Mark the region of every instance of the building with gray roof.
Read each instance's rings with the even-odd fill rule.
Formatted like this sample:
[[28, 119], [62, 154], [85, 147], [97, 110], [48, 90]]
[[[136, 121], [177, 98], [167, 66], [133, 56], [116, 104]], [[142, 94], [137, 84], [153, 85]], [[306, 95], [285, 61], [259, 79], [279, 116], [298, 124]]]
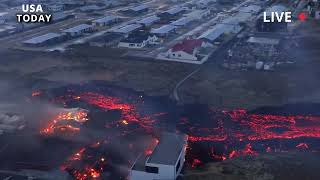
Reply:
[[85, 24], [81, 24], [79, 25], [78, 25], [74, 27], [64, 30], [63, 32], [71, 36], [79, 36], [87, 32], [89, 32], [93, 31], [93, 26], [91, 25]]
[[151, 32], [153, 34], [155, 34], [159, 36], [168, 36], [170, 32], [171, 33], [176, 31], [175, 30], [177, 29], [177, 27], [173, 25], [168, 24], [163, 26], [162, 26], [156, 29], [152, 29]]
[[161, 179], [175, 180], [181, 172], [185, 159], [187, 140], [187, 136], [183, 134], [170, 133], [162, 133], [159, 142], [153, 151], [151, 155], [141, 155], [134, 164], [130, 172], [129, 177], [132, 180], [140, 180]]
[[134, 11], [138, 11], [145, 10], [149, 8], [147, 5], [143, 4], [132, 8], [129, 8]]
[[136, 15], [138, 15], [140, 13], [148, 12], [149, 8], [150, 7], [144, 4], [139, 5], [134, 7], [129, 8], [123, 12], [130, 13]]
[[161, 20], [160, 19], [160, 18], [155, 15], [151, 16], [150, 16], [142, 19], [136, 22], [140, 24], [141, 24], [145, 26], [149, 26]]
[[184, 26], [188, 24], [193, 20], [187, 17], [183, 17], [177, 20], [172, 22], [171, 25], [178, 26]]
[[279, 45], [280, 41], [281, 40], [276, 38], [262, 37], [253, 37], [255, 36], [251, 37], [247, 40], [248, 43], [259, 44], [268, 45], [275, 46]]
[[142, 28], [142, 25], [140, 24], [129, 24], [127, 25], [126, 25], [117, 29], [114, 29], [113, 32], [125, 34], [133, 33], [131, 32], [138, 30]]
[[171, 15], [176, 15], [182, 12], [184, 12], [184, 9], [181, 7], [174, 7], [164, 12], [165, 13], [167, 13]]
[[51, 44], [58, 41], [59, 39], [60, 41], [63, 36], [63, 35], [56, 33], [48, 33], [40, 36], [34, 37], [28, 40], [24, 41], [23, 40], [23, 44], [33, 45], [35, 46], [39, 46], [49, 44]]
[[157, 15], [162, 19], [160, 20], [164, 20], [166, 21], [174, 19], [178, 16], [184, 13], [185, 11], [185, 9], [181, 7], [177, 6], [178, 7], [174, 7], [170, 9], [159, 14]]
[[92, 23], [97, 26], [106, 26], [116, 23], [119, 19], [118, 17], [114, 16], [106, 16], [104, 17], [93, 21]]
[[217, 40], [218, 38], [227, 33], [236, 33], [240, 32], [242, 28], [238, 25], [220, 24], [218, 24], [213, 27], [213, 28], [208, 30], [198, 37], [198, 39], [202, 39], [211, 42], [211, 43]]

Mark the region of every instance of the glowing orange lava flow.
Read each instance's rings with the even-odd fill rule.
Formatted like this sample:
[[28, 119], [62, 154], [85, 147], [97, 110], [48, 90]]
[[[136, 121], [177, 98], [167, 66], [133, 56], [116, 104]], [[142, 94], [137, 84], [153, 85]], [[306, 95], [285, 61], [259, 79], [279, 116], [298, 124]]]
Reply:
[[[307, 150], [314, 151], [314, 145], [304, 140], [308, 138], [320, 140], [320, 116], [314, 116], [292, 115], [291, 116], [256, 114], [251, 114], [245, 110], [224, 111], [209, 109], [209, 119], [199, 119], [195, 122], [187, 117], [182, 117], [180, 121], [176, 124], [177, 130], [180, 130], [188, 135], [188, 144], [187, 161], [191, 167], [195, 167], [204, 164], [206, 159], [223, 160], [247, 155], [254, 156], [261, 152], [278, 152], [278, 148], [277, 143], [285, 142], [289, 144], [294, 148], [298, 150]], [[138, 112], [138, 104], [125, 102], [121, 99], [116, 97], [107, 96], [97, 93], [87, 92], [74, 95], [67, 95], [64, 104], [68, 99], [80, 101], [99, 108], [107, 110], [121, 110], [121, 118], [115, 122], [106, 125], [105, 128], [116, 128], [117, 132], [122, 135], [128, 132], [135, 132], [136, 129], [141, 129], [150, 134], [155, 131], [155, 128], [159, 123], [163, 129], [167, 128], [166, 124], [155, 120], [155, 117], [163, 115], [164, 113], [145, 115]], [[99, 160], [95, 160], [93, 165], [84, 166], [82, 169], [73, 169], [71, 174], [79, 180], [99, 177], [103, 171], [104, 166], [100, 166], [102, 162], [106, 162], [108, 157], [100, 157]], [[52, 133], [57, 128], [61, 129], [59, 123], [62, 119], [67, 120], [74, 120], [82, 123], [86, 121], [87, 114], [70, 115], [69, 113], [60, 115], [42, 131], [46, 133]], [[70, 158], [69, 162], [76, 162], [83, 159], [85, 150], [80, 151]], [[145, 149], [144, 154], [149, 155], [152, 153], [154, 146]], [[204, 152], [198, 151], [201, 147], [204, 144]], [[128, 145], [130, 149], [134, 149], [132, 145]], [[289, 149], [280, 149], [280, 151], [285, 151]], [[220, 149], [216, 148], [220, 145]]]
[[237, 110], [233, 111], [222, 111], [227, 116], [224, 118], [230, 117], [233, 122], [237, 124], [237, 129], [233, 129], [233, 127], [227, 127], [223, 126], [218, 128], [197, 128], [196, 131], [192, 129], [191, 132], [197, 132], [194, 134], [198, 134], [201, 136], [191, 135], [189, 136], [189, 140], [194, 142], [199, 141], [216, 141], [216, 142], [232, 140], [243, 141], [260, 141], [264, 140], [285, 139], [295, 139], [303, 137], [314, 138], [320, 138], [320, 117], [310, 116], [302, 116], [298, 115], [294, 116], [266, 115], [262, 115], [250, 114], [245, 110]]
[[88, 115], [88, 111], [83, 109], [75, 108], [72, 109], [59, 109], [59, 111], [55, 118], [51, 121], [49, 121], [49, 124], [39, 132], [44, 135], [52, 135], [59, 132], [62, 133], [69, 132], [73, 133], [81, 131], [79, 127], [74, 127], [73, 125], [67, 124], [72, 121], [82, 124], [88, 120], [87, 115]]
[[80, 98], [81, 96], [81, 100], [85, 101], [89, 104], [97, 106], [104, 109], [111, 110], [121, 110], [122, 114], [121, 121], [120, 119], [119, 124], [126, 125], [133, 123], [137, 124], [148, 132], [152, 132], [153, 130], [153, 126], [155, 122], [151, 117], [147, 116], [141, 116], [138, 112], [136, 106], [133, 104], [124, 103], [118, 98], [107, 96], [102, 95], [100, 94], [88, 92], [89, 93], [84, 93], [79, 95]]
[[[189, 143], [197, 144], [201, 143], [212, 147], [210, 148], [214, 150], [219, 143], [222, 147], [218, 153], [212, 150], [208, 152], [208, 157], [215, 160], [224, 160], [246, 155], [254, 156], [261, 152], [281, 152], [301, 150], [313, 152], [319, 151], [320, 147], [316, 144], [310, 145], [300, 141], [305, 141], [306, 138], [314, 140], [320, 141], [320, 116], [312, 116], [292, 115], [288, 116], [280, 115], [251, 114], [244, 110], [235, 110], [233, 111], [216, 111], [212, 119], [218, 122], [218, 127], [203, 126], [200, 124], [193, 125], [187, 118], [182, 118], [183, 122], [180, 124], [184, 127], [188, 127], [189, 139]], [[189, 162], [191, 167], [195, 167], [203, 164], [202, 160], [208, 159], [195, 150], [196, 148], [190, 149], [189, 150]], [[281, 142], [286, 142], [287, 144], [281, 145]]]
[[[82, 148], [77, 152], [75, 153], [62, 165], [61, 170], [68, 171], [76, 180], [80, 180], [95, 179], [100, 177], [102, 172], [105, 170], [105, 166], [107, 165], [107, 161], [105, 157], [95, 157], [91, 155], [97, 155], [95, 154], [91, 154], [92, 150], [90, 151], [86, 148]], [[102, 144], [99, 142], [97, 142], [88, 147], [90, 149], [99, 149]]]

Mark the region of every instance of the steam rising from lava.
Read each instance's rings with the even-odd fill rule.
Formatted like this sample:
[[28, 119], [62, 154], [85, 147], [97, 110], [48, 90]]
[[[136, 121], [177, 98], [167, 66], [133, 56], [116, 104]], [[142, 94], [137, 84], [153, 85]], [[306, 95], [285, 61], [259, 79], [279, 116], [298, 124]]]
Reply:
[[[77, 93], [73, 92], [55, 99], [54, 101], [62, 104], [68, 107], [73, 107], [76, 105], [83, 105], [90, 108], [97, 108], [103, 111], [117, 110], [121, 112], [120, 118], [115, 121], [106, 121], [104, 127], [108, 131], [114, 132], [112, 134], [108, 134], [105, 140], [86, 146], [73, 154], [62, 167], [78, 179], [87, 179], [100, 177], [102, 173], [110, 171], [116, 166], [120, 166], [121, 163], [115, 163], [115, 159], [111, 160], [114, 155], [109, 152], [121, 149], [127, 149], [126, 151], [134, 152], [130, 157], [123, 157], [127, 162], [128, 170], [133, 161], [133, 157], [138, 155], [141, 147], [144, 147], [144, 151], [146, 155], [150, 155], [153, 150], [146, 145], [138, 147], [134, 144], [130, 143], [130, 138], [141, 135], [150, 135], [154, 137], [153, 133], [160, 129], [166, 131], [171, 123], [176, 123], [177, 131], [181, 131], [189, 136], [189, 143], [187, 149], [187, 166], [194, 168], [206, 162], [224, 160], [246, 155], [255, 156], [262, 152], [279, 152], [297, 150], [310, 151], [314, 152], [320, 150], [319, 144], [320, 136], [320, 116], [293, 115], [289, 116], [279, 115], [270, 115], [252, 114], [243, 109], [230, 111], [225, 111], [209, 108], [209, 119], [204, 119], [196, 120], [182, 114], [178, 121], [165, 120], [167, 113], [160, 112], [151, 114], [145, 114], [141, 113], [140, 107], [144, 102], [142, 98], [123, 99], [94, 92], [81, 92]], [[87, 112], [77, 111], [77, 113], [70, 113], [70, 112], [59, 114], [42, 132], [47, 133], [51, 133], [57, 128], [61, 128], [58, 124], [62, 119], [67, 120], [73, 120], [79, 122], [82, 126], [94, 119], [88, 119]], [[115, 145], [119, 139], [127, 141], [119, 145]], [[74, 165], [80, 162], [84, 162], [84, 165]], [[120, 155], [126, 156], [126, 152]], [[66, 131], [71, 129], [65, 128]], [[105, 152], [101, 154], [98, 152]]]

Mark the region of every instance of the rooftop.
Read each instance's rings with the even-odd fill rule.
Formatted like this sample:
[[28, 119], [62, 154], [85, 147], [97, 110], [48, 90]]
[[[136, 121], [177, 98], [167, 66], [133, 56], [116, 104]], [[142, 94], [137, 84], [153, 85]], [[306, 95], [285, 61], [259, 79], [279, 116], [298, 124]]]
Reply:
[[172, 52], [182, 51], [186, 52], [190, 54], [193, 54], [194, 49], [200, 47], [201, 47], [201, 46], [203, 42], [202, 40], [198, 39], [186, 39], [172, 47]]
[[205, 13], [209, 11], [210, 10], [193, 10], [193, 11], [183, 15], [186, 17], [189, 17], [200, 16]]
[[53, 33], [49, 33], [47, 34], [46, 34], [36, 37], [33, 38], [25, 41], [22, 43], [33, 44], [39, 44], [51, 39], [56, 38], [62, 36], [61, 34]]
[[80, 24], [80, 25], [67, 29], [62, 32], [65, 32], [70, 33], [77, 32], [88, 29], [89, 28], [94, 27], [92, 25], [84, 24]]
[[182, 26], [186, 25], [192, 21], [191, 19], [186, 17], [183, 17], [171, 23], [171, 25], [178, 26]]
[[178, 27], [168, 24], [166, 25], [159, 27], [161, 28], [153, 29], [152, 28], [151, 33], [160, 34], [164, 34], [168, 33], [177, 28]]
[[250, 37], [247, 41], [247, 42], [252, 43], [262, 44], [273, 45], [278, 45], [280, 43], [280, 39], [271, 38], [263, 37]]
[[171, 165], [175, 165], [175, 164], [178, 160], [180, 154], [187, 142], [187, 137], [186, 135], [171, 133], [163, 133], [160, 138], [160, 140], [158, 144], [149, 158], [146, 163], [160, 164]]
[[114, 30], [114, 32], [121, 33], [129, 33], [138, 29], [142, 27], [142, 25], [138, 24], [129, 24]]
[[161, 19], [155, 15], [152, 16], [150, 16], [145, 18], [138, 21], [137, 23], [144, 24], [151, 24]]
[[141, 43], [146, 40], [150, 37], [150, 34], [146, 33], [142, 34], [133, 34], [128, 36], [128, 38], [126, 38], [120, 41], [120, 42], [131, 43]]
[[92, 22], [98, 23], [102, 23], [109, 22], [113, 21], [117, 19], [117, 17], [113, 16], [105, 16], [105, 17], [95, 20]]
[[185, 10], [181, 7], [174, 7], [162, 13], [168, 13], [172, 15], [175, 15]]
[[226, 33], [231, 32], [235, 26], [226, 24], [218, 24], [213, 27], [213, 28], [208, 30], [197, 38], [200, 39], [206, 39], [212, 41], [216, 40], [219, 37], [223, 34]]
[[92, 39], [91, 38], [91, 42], [102, 42], [102, 43], [115, 41], [116, 40], [122, 37], [122, 35], [121, 34], [111, 33], [107, 33], [102, 36], [98, 36]]
[[139, 11], [144, 10], [149, 8], [147, 5], [143, 4], [135, 7], [130, 8], [130, 10], [138, 12]]

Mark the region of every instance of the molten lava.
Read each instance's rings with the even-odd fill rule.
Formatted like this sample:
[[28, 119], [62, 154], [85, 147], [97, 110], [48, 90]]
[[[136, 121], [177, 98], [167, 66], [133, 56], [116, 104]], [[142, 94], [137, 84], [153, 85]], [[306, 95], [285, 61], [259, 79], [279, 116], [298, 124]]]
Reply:
[[[198, 122], [186, 116], [184, 116], [177, 120], [170, 121], [179, 131], [188, 134], [188, 142], [186, 162], [188, 167], [194, 168], [208, 162], [225, 160], [241, 156], [256, 156], [260, 153], [267, 152], [278, 152], [300, 150], [301, 149], [312, 152], [320, 150], [319, 144], [313, 145], [309, 140], [314, 140], [319, 143], [320, 137], [320, 116], [315, 116], [293, 115], [289, 116], [268, 114], [252, 114], [245, 110], [223, 111], [219, 110], [209, 109], [210, 118], [206, 119], [198, 119]], [[54, 102], [61, 102], [64, 106], [69, 101], [78, 101], [102, 110], [117, 110], [121, 111], [121, 115], [120, 119], [114, 122], [109, 122], [105, 125], [106, 131], [112, 130], [118, 132], [119, 136], [128, 137], [132, 136], [140, 130], [150, 135], [161, 127], [161, 131], [169, 129], [169, 123], [160, 121], [158, 117], [167, 114], [162, 112], [145, 115], [139, 111], [139, 106], [141, 102], [126, 102], [129, 101], [120, 98], [105, 95], [94, 92], [73, 93], [58, 98], [60, 99]], [[63, 167], [77, 179], [81, 180], [101, 177], [103, 172], [108, 170], [105, 165], [111, 160], [107, 155], [103, 155], [96, 153], [101, 146], [100, 142], [81, 149], [69, 158]], [[56, 117], [41, 133], [50, 134], [61, 128], [60, 121], [75, 121], [82, 123], [87, 121], [87, 113], [72, 113], [64, 112]], [[153, 140], [150, 147], [145, 148], [144, 155], [150, 155], [153, 151], [155, 146], [159, 140]], [[80, 131], [80, 127], [63, 127], [64, 131]], [[135, 144], [128, 143], [127, 150], [131, 152], [135, 150]], [[111, 142], [116, 133], [107, 137]], [[88, 153], [88, 147], [92, 152]], [[82, 165], [74, 165], [78, 163]]]
[[71, 109], [61, 109], [57, 110], [59, 111], [55, 118], [51, 121], [49, 121], [49, 124], [39, 132], [44, 135], [52, 135], [56, 133], [58, 134], [63, 133], [76, 133], [80, 131], [80, 128], [69, 124], [68, 123], [73, 121], [82, 124], [87, 121], [88, 121], [87, 114], [88, 116], [88, 111], [83, 109], [75, 108]]
[[82, 148], [77, 152], [75, 153], [70, 157], [68, 159], [62, 166], [61, 169], [66, 171], [70, 173], [75, 179], [80, 180], [95, 179], [100, 177], [102, 172], [104, 171], [107, 164], [107, 160], [101, 155], [103, 157], [97, 157], [97, 154], [93, 154], [95, 153], [95, 149], [99, 149], [101, 147], [102, 143], [98, 142], [93, 144], [87, 148]]

